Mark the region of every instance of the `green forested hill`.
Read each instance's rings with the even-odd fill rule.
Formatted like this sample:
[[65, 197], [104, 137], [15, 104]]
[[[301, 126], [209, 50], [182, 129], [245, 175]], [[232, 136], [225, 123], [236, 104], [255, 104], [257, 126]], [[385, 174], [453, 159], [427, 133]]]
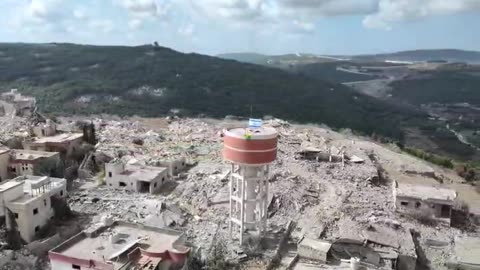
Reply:
[[393, 90], [392, 93], [394, 97], [405, 100], [410, 103], [420, 105], [418, 104], [437, 103], [468, 103], [480, 106], [480, 76], [471, 75], [466, 73], [450, 71], [442, 71], [440, 72], [431, 72], [431, 73], [419, 78], [413, 78], [394, 82], [392, 85]]
[[156, 116], [168, 114], [171, 109], [180, 109], [184, 114], [195, 116], [201, 114], [213, 117], [223, 117], [227, 115], [249, 116], [251, 104], [253, 108], [253, 116], [273, 115], [281, 118], [303, 122], [324, 123], [335, 128], [351, 128], [369, 134], [374, 132], [396, 138], [401, 138], [401, 123], [417, 115], [354, 92], [344, 86], [310, 78], [275, 69], [195, 54], [183, 54], [167, 48], [150, 46], [127, 47], [115, 46], [93, 46], [66, 44], [0, 44], [0, 81], [4, 91], [13, 86], [25, 93], [34, 95], [43, 111], [59, 113], [109, 113], [123, 115], [133, 115]]

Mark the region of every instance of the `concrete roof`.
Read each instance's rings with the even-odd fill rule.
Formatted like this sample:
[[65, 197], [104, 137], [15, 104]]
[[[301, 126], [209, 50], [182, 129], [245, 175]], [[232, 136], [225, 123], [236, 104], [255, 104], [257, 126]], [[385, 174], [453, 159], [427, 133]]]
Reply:
[[21, 182], [13, 181], [9, 181], [7, 182], [6, 182], [0, 185], [0, 192], [3, 192], [20, 185], [23, 185], [23, 182], [19, 181]]
[[48, 143], [63, 143], [72, 141], [80, 138], [83, 137], [83, 133], [66, 133], [62, 134], [59, 134], [52, 136], [41, 137], [34, 139], [33, 143], [39, 143], [37, 144]]
[[168, 251], [177, 251], [174, 246], [183, 234], [177, 231], [144, 226], [143, 225], [115, 222], [112, 226], [105, 228], [97, 233], [88, 234], [83, 232], [61, 244], [61, 245], [51, 250], [51, 252], [74, 258], [88, 260], [93, 260], [103, 262], [109, 261], [114, 264], [114, 269], [117, 269], [125, 263], [116, 261], [115, 258], [121, 255], [135, 245], [139, 245], [148, 252], [161, 253]]
[[168, 170], [167, 168], [163, 167], [146, 166], [138, 165], [127, 165], [126, 172], [125, 174], [129, 175], [132, 178], [136, 180], [141, 181], [149, 182], [153, 180], [160, 175]]
[[5, 146], [0, 144], [0, 155], [6, 153], [7, 153], [11, 150], [9, 148]]
[[[20, 176], [16, 178], [11, 180], [7, 183], [13, 182], [18, 184], [23, 185], [23, 189], [24, 195], [8, 203], [15, 204], [24, 204], [36, 199], [38, 196], [43, 194], [43, 192], [49, 192], [49, 191], [61, 188], [62, 186], [66, 186], [66, 180], [62, 178], [56, 178], [45, 176]], [[35, 192], [35, 189], [38, 189], [41, 188], [42, 193]]]
[[12, 150], [12, 156], [14, 160], [34, 160], [42, 158], [50, 158], [60, 154], [57, 152], [35, 151], [31, 150]]
[[315, 250], [318, 250], [323, 252], [326, 253], [329, 251], [332, 245], [330, 242], [328, 242], [320, 240], [316, 240], [308, 238], [304, 238], [298, 245], [307, 246]]
[[404, 197], [414, 198], [424, 200], [433, 200], [450, 201], [454, 201], [457, 195], [455, 190], [446, 188], [442, 188], [431, 186], [416, 185], [410, 184], [398, 183], [396, 188], [396, 192], [397, 196]]
[[480, 268], [480, 237], [470, 237], [455, 237], [455, 257], [457, 264], [462, 264], [473, 265]]

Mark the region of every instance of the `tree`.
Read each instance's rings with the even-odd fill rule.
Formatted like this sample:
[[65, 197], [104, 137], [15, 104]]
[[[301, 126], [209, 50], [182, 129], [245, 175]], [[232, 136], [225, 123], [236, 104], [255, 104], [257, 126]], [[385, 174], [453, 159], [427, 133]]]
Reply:
[[221, 270], [228, 269], [227, 267], [227, 263], [225, 259], [226, 248], [225, 244], [221, 241], [216, 240], [214, 245], [213, 246], [207, 259], [207, 269], [210, 270]]
[[64, 163], [59, 159], [49, 158], [45, 158], [41, 160], [34, 166], [33, 173], [34, 175], [43, 176], [47, 176], [59, 178], [63, 178], [64, 176]]
[[91, 124], [83, 124], [82, 128], [83, 134], [84, 141], [92, 145], [95, 145], [97, 142], [96, 136], [95, 127], [93, 123], [89, 123]]
[[15, 250], [19, 250], [22, 246], [23, 242], [20, 235], [14, 214], [11, 210], [7, 209], [7, 213], [9, 218], [9, 228], [6, 233], [6, 241], [9, 249]]
[[59, 220], [66, 219], [72, 217], [73, 213], [65, 199], [65, 198], [55, 196], [51, 196], [51, 204], [54, 211], [54, 215], [55, 219]]
[[201, 253], [197, 250], [192, 250], [189, 255], [181, 270], [201, 270], [204, 268], [205, 264], [201, 257]]

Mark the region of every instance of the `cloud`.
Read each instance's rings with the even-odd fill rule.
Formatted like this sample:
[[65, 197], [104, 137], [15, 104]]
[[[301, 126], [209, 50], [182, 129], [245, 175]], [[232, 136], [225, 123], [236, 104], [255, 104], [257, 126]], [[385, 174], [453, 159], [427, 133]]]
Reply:
[[205, 0], [201, 1], [193, 1], [191, 2], [195, 9], [200, 11], [209, 17], [213, 19], [227, 19], [237, 21], [250, 21], [253, 19], [257, 19], [265, 16], [265, 12], [270, 1], [262, 0]]
[[181, 35], [186, 36], [192, 36], [195, 31], [195, 25], [191, 23], [190, 24], [183, 26], [178, 29], [178, 33]]
[[314, 31], [315, 29], [315, 25], [314, 23], [306, 22], [295, 20], [292, 22], [295, 27], [300, 30], [306, 33], [310, 33]]
[[93, 20], [88, 23], [89, 28], [95, 31], [98, 30], [104, 33], [110, 33], [115, 29], [114, 24], [113, 22], [107, 19], [102, 19], [98, 20]]
[[61, 7], [63, 4], [63, 0], [31, 0], [25, 8], [25, 13], [23, 19], [24, 22], [40, 23], [44, 23], [59, 20], [63, 15], [63, 11]]
[[374, 11], [378, 0], [277, 0], [279, 7], [287, 14], [291, 14], [300, 12], [299, 16], [313, 16], [315, 17], [322, 16], [357, 15], [367, 14]]
[[157, 16], [162, 15], [164, 11], [162, 9], [163, 5], [159, 5], [155, 0], [119, 0], [121, 6], [127, 10], [131, 16], [138, 17], [153, 17]]
[[480, 0], [379, 0], [377, 12], [370, 14], [364, 18], [363, 23], [364, 27], [391, 30], [394, 23], [417, 20], [426, 17], [439, 15], [452, 14], [463, 12], [480, 12]]
[[85, 10], [80, 8], [78, 8], [73, 11], [73, 15], [76, 19], [83, 20], [87, 19], [88, 17]]
[[133, 19], [128, 22], [129, 29], [130, 28], [132, 30], [136, 30], [140, 29], [143, 24], [143, 21], [139, 19]]

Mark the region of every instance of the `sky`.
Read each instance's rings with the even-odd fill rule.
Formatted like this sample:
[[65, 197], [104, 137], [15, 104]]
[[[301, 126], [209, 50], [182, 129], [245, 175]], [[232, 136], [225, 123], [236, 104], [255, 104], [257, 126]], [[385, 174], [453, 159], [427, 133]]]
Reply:
[[135, 45], [150, 44], [157, 41], [160, 45], [184, 52], [194, 52], [213, 55], [234, 52], [255, 52], [269, 54], [300, 53], [331, 54], [365, 54], [417, 49], [455, 48], [480, 51], [480, 0], [0, 0], [2, 15], [0, 22], [0, 42], [26, 42], [31, 43], [61, 42], [102, 45]]

